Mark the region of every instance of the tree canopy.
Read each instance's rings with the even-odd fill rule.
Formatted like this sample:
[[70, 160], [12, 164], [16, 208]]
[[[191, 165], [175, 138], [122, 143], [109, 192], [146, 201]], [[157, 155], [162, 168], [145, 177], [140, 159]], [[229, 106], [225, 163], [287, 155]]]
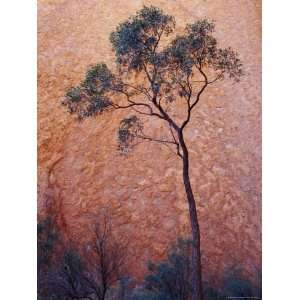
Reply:
[[[219, 48], [217, 41], [213, 34], [215, 30], [214, 22], [207, 19], [200, 20], [186, 26], [183, 34], [175, 36], [174, 32], [176, 23], [174, 17], [164, 13], [161, 9], [152, 6], [148, 7], [145, 6], [132, 17], [117, 26], [116, 30], [110, 34], [110, 38], [116, 58], [117, 71], [113, 73], [104, 62], [90, 68], [81, 84], [68, 90], [63, 102], [71, 114], [76, 114], [80, 120], [89, 117], [100, 115], [106, 111], [120, 109], [129, 109], [135, 113], [121, 121], [118, 137], [121, 150], [128, 150], [134, 143], [137, 138], [156, 141], [175, 146], [180, 157], [180, 148], [172, 130], [183, 130], [190, 120], [194, 108], [198, 103], [201, 95], [208, 85], [223, 79], [227, 76], [236, 81], [243, 75], [242, 64], [236, 52], [230, 48]], [[148, 117], [155, 117], [166, 122], [170, 128], [171, 139], [154, 138], [146, 135], [143, 131], [141, 116]], [[178, 121], [171, 113], [178, 102], [183, 102], [186, 106], [186, 116]], [[172, 41], [168, 42], [171, 35], [174, 35]]]

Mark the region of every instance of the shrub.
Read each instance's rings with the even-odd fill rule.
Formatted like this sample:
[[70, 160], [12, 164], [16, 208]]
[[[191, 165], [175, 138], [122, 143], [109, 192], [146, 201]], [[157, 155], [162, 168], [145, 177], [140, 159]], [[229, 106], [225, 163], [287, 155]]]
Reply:
[[[170, 249], [167, 259], [165, 261], [155, 264], [151, 262], [149, 263], [148, 268], [150, 273], [145, 277], [143, 285], [132, 294], [131, 300], [187, 300], [191, 299], [191, 274], [190, 262], [191, 240], [179, 239]], [[230, 297], [257, 297], [261, 298], [261, 277], [260, 272], [257, 277], [257, 285], [253, 284], [242, 272], [237, 266], [230, 266], [225, 272], [223, 276], [223, 283], [219, 286], [212, 285], [208, 282], [204, 282], [204, 296], [205, 300], [222, 300], [227, 299]]]
[[180, 239], [171, 247], [166, 261], [156, 264], [152, 262], [149, 263], [148, 267], [150, 274], [145, 277], [144, 284], [144, 289], [135, 293], [133, 297], [134, 300], [140, 300], [144, 299], [151, 300], [184, 300], [189, 299], [191, 291], [190, 280], [190, 265], [189, 254], [191, 250], [191, 242], [188, 240]]

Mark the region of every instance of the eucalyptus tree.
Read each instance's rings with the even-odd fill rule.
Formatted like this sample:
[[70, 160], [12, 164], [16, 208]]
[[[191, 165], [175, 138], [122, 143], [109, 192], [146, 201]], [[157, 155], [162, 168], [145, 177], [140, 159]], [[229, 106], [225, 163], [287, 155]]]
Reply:
[[[189, 171], [190, 161], [188, 147], [185, 138], [185, 131], [193, 117], [196, 108], [205, 91], [212, 85], [227, 77], [237, 82], [243, 73], [242, 64], [237, 53], [230, 48], [219, 48], [216, 39], [213, 35], [215, 28], [214, 23], [206, 18], [191, 24], [186, 25], [184, 33], [176, 36], [174, 32], [175, 26], [175, 19], [158, 8], [152, 6], [144, 7], [126, 21], [118, 25], [115, 31], [111, 33], [110, 38], [116, 58], [116, 71], [111, 71], [105, 63], [100, 63], [89, 68], [83, 81], [79, 85], [68, 90], [63, 101], [69, 112], [78, 116], [79, 120], [90, 117], [97, 117], [107, 112], [122, 110], [127, 112], [126, 117], [120, 121], [118, 132], [119, 149], [123, 152], [131, 150], [142, 141], [151, 141], [170, 147], [182, 162], [183, 181], [189, 208], [189, 214], [192, 240], [191, 269], [192, 300], [203, 299], [200, 232], [196, 203], [190, 180]], [[153, 122], [162, 122], [165, 126], [165, 132], [163, 137], [145, 133], [144, 123], [148, 117]]]

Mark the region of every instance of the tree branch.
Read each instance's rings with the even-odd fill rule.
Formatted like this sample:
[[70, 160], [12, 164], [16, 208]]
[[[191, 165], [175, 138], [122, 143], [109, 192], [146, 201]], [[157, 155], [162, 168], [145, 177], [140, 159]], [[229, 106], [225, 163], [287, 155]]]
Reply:
[[208, 79], [206, 75], [203, 71], [201, 66], [201, 62], [199, 62], [199, 67], [198, 69], [201, 74], [204, 78], [205, 79], [205, 83], [197, 94], [196, 100], [195, 101], [191, 106], [190, 110], [191, 110], [196, 106], [199, 101], [201, 94], [202, 94], [209, 83], [208, 84]]
[[165, 28], [165, 26], [163, 26], [161, 31], [158, 35], [158, 38], [153, 50], [153, 53], [155, 53], [157, 47], [160, 41], [160, 40]]
[[143, 134], [144, 135], [138, 135], [135, 137], [142, 139], [151, 141], [156, 142], [170, 144], [176, 145], [177, 144], [173, 141], [165, 140], [161, 139], [157, 139], [147, 136]]
[[186, 125], [187, 125], [190, 120], [191, 114], [191, 109], [192, 111], [190, 100], [191, 100], [192, 92], [192, 87], [189, 80], [190, 75], [187, 75], [187, 85], [189, 89], [188, 96], [188, 98], [186, 98], [187, 106], [188, 106], [188, 110], [187, 114], [188, 114], [186, 119], [182, 124], [180, 129], [183, 130]]
[[146, 96], [147, 96], [148, 99], [151, 99], [151, 95], [148, 93], [147, 89], [144, 90], [137, 87], [133, 85], [123, 82], [122, 83], [122, 84], [131, 88], [137, 91], [138, 91]]
[[[127, 101], [130, 103], [127, 105], [121, 105], [114, 103], [112, 103], [113, 108], [116, 109], [126, 109], [131, 108], [140, 114], [150, 116], [155, 116], [161, 119], [164, 119], [163, 116], [153, 111], [152, 107], [148, 104], [145, 103], [135, 102], [131, 100], [130, 99], [128, 95]], [[146, 107], [148, 110], [149, 108], [149, 113], [143, 112], [140, 111], [134, 108], [135, 106]]]
[[208, 84], [205, 84], [200, 90], [197, 95], [195, 102], [191, 105], [190, 109], [192, 112], [192, 109], [196, 106], [199, 101], [201, 95], [204, 91]]
[[[142, 135], [137, 135], [136, 137], [141, 139], [149, 141], [154, 142], [160, 143], [168, 147], [171, 152], [181, 157], [182, 159], [182, 156], [179, 150], [179, 145], [175, 138], [175, 137], [172, 133], [174, 140], [174, 141], [165, 140], [161, 139], [158, 139], [147, 136], [142, 132]], [[168, 146], [171, 144], [176, 146], [177, 153], [172, 150], [173, 149]]]
[[[165, 120], [171, 124], [173, 128], [177, 131], [179, 130], [179, 127], [175, 122], [167, 113], [157, 101], [157, 91], [154, 90], [154, 78], [152, 78], [151, 77], [149, 73], [145, 64], [146, 63], [143, 63], [143, 67], [147, 78], [150, 84], [152, 91], [153, 94], [152, 101], [151, 101], [159, 111]], [[153, 77], [156, 75], [154, 73]]]
[[150, 84], [151, 84], [151, 89], [152, 87], [152, 85], [153, 83], [150, 75], [144, 62], [143, 64], [143, 68], [147, 77]]
[[226, 71], [223, 71], [219, 74], [218, 74], [216, 78], [211, 81], [208, 82], [208, 84], [211, 84], [215, 82], [221, 78], [222, 78], [222, 77], [225, 72]]

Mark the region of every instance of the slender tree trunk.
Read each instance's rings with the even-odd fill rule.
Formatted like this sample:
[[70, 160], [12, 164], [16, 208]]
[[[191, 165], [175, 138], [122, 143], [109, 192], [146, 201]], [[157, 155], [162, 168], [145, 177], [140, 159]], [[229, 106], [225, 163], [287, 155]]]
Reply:
[[106, 293], [107, 289], [106, 290], [105, 286], [100, 294], [99, 300], [105, 300]]
[[184, 139], [182, 131], [178, 133], [179, 141], [182, 149], [183, 163], [183, 180], [187, 198], [189, 206], [189, 213], [191, 226], [192, 236], [192, 250], [191, 267], [192, 295], [191, 300], [204, 300], [203, 292], [202, 277], [201, 252], [200, 254], [201, 247], [200, 240], [200, 228], [197, 215], [196, 205], [190, 181], [189, 174], [189, 155]]

